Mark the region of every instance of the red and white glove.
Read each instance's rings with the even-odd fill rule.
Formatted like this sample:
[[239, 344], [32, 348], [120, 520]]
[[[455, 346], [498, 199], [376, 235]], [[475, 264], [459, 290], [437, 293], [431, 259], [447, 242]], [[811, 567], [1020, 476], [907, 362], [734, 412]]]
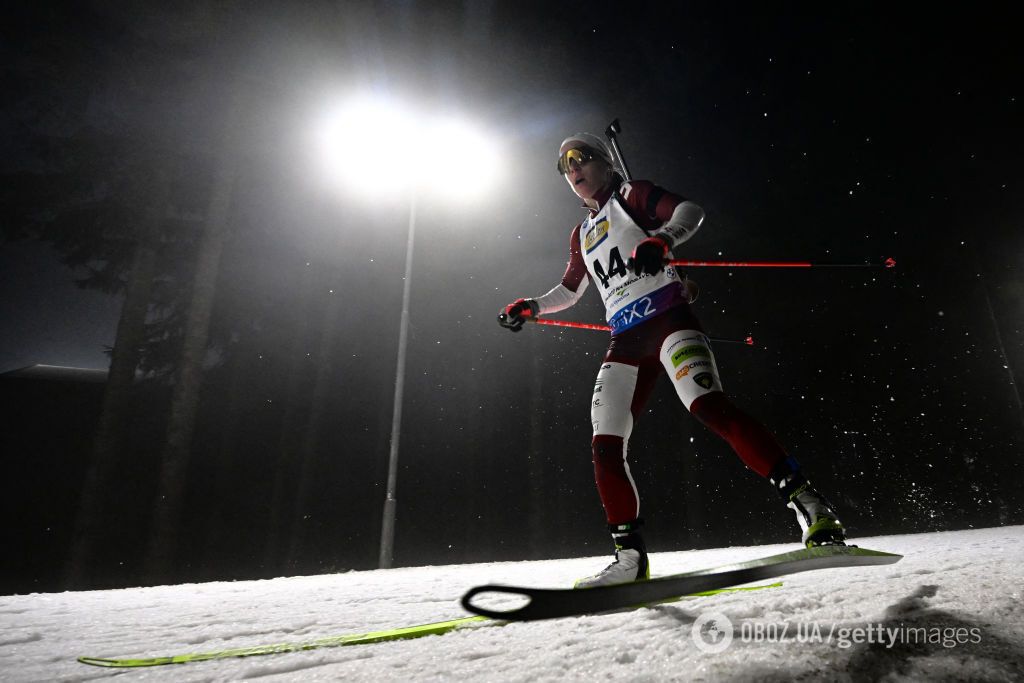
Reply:
[[527, 318], [535, 318], [540, 312], [539, 306], [534, 300], [520, 298], [505, 307], [498, 316], [498, 321], [500, 325], [514, 332], [520, 331]]

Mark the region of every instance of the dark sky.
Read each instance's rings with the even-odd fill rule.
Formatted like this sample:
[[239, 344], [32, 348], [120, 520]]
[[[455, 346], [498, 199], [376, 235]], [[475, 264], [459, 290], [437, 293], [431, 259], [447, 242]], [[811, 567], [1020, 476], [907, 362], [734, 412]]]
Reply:
[[[1024, 60], [1011, 16], [980, 6], [923, 10], [868, 3], [795, 6], [785, 3], [313, 3], [94, 4], [21, 7], [5, 19], [2, 53], [8, 93], [0, 110], [6, 176], [46, 173], [76, 160], [90, 169], [88, 152], [57, 157], [33, 141], [39, 136], [73, 142], [98, 133], [129, 151], [145, 147], [176, 163], [179, 205], [188, 205], [210, 174], [192, 162], [228, 145], [240, 169], [218, 292], [224, 339], [244, 339], [254, 354], [250, 374], [287, 378], [289, 347], [277, 315], [308, 306], [305, 321], [316, 331], [332, 289], [344, 296], [340, 340], [328, 351], [343, 377], [333, 392], [359, 396], [358, 409], [340, 408], [336, 418], [350, 432], [365, 433], [373, 459], [366, 476], [379, 495], [382, 448], [386, 453], [408, 196], [372, 200], [329, 193], [316, 177], [308, 130], [327, 103], [350, 92], [378, 92], [420, 103], [424, 110], [457, 109], [479, 120], [499, 138], [500, 158], [484, 149], [469, 163], [502, 164], [511, 180], [484, 204], [456, 211], [429, 197], [420, 204], [404, 447], [409, 451], [407, 514], [452, 519], [471, 472], [508, 470], [507, 481], [523, 479], [509, 458], [543, 457], [600, 528], [589, 472], [589, 392], [606, 339], [598, 332], [529, 329], [513, 336], [493, 322], [500, 307], [519, 296], [539, 295], [559, 281], [580, 209], [553, 166], [559, 141], [577, 130], [600, 132], [617, 116], [630, 170], [704, 206], [708, 222], [676, 255], [704, 259], [899, 262], [897, 271], [691, 271], [703, 289], [696, 312], [712, 336], [757, 338], [758, 348], [719, 346], [717, 353], [726, 390], [833, 480], [855, 480], [847, 505], [861, 506], [864, 529], [889, 530], [924, 519], [960, 524], [1021, 519], [1022, 500], [1006, 482], [1016, 476], [1024, 417], [1014, 382], [1024, 378], [1021, 75]], [[0, 255], [0, 371], [37, 363], [103, 368], [119, 312], [119, 298], [74, 287], [75, 275], [45, 243], [8, 242]], [[732, 467], [731, 455], [687, 419], [663, 390], [633, 439], [639, 454], [664, 433]], [[635, 470], [650, 480], [690, 477], [690, 484], [651, 499], [651, 509], [671, 518], [672, 499], [699, 477], [686, 464]], [[593, 294], [562, 318], [600, 323], [601, 311]], [[477, 502], [470, 507], [513, 536], [517, 523]], [[426, 521], [403, 530], [407, 545], [435, 543]], [[954, 504], [947, 486], [973, 477], [982, 483]], [[227, 118], [232, 91], [244, 93], [243, 115]], [[906, 504], [871, 509], [886, 496], [899, 496]], [[531, 437], [493, 443], [502, 430]], [[15, 233], [19, 214], [9, 210], [5, 227]], [[512, 483], [509, 495], [535, 495]], [[304, 280], [307, 267], [329, 274]], [[266, 401], [279, 397], [268, 380]]]
[[[19, 142], [24, 126], [72, 135], [77, 127], [91, 125], [200, 147], [221, 132], [209, 113], [211, 70], [228, 61], [261, 89], [266, 112], [251, 143], [286, 158], [284, 166], [260, 169], [281, 186], [281, 212], [316, 222], [326, 200], [304, 159], [303, 131], [331, 98], [367, 89], [467, 111], [501, 134], [513, 180], [486, 214], [474, 215], [461, 239], [501, 233], [506, 238], [491, 259], [520, 262], [511, 277], [493, 277], [508, 295], [540, 291], [558, 279], [563, 235], [578, 217], [573, 199], [549, 170], [551, 150], [568, 131], [602, 129], [613, 116], [623, 119], [623, 143], [634, 172], [696, 200], [708, 209], [709, 226], [687, 250], [699, 256], [871, 260], [899, 252], [901, 266], [964, 278], [963, 239], [999, 255], [1017, 227], [1019, 53], [1005, 19], [996, 13], [956, 16], [851, 5], [814, 12], [772, 7], [721, 10], [673, 3], [641, 3], [627, 11], [615, 5], [559, 3], [553, 8], [504, 3], [311, 3], [298, 10], [266, 4], [259, 8], [131, 9], [103, 3], [88, 8], [23, 10], [6, 27], [5, 71], [19, 83], [3, 112], [7, 171], [40, 164]], [[102, 347], [111, 343], [117, 306], [69, 288], [72, 273], [47, 266], [44, 251], [17, 245], [4, 247], [2, 370], [37, 362], [103, 367]], [[162, 68], [187, 72], [185, 83], [144, 82]], [[774, 275], [742, 275], [748, 299]], [[364, 213], [367, 207], [352, 203], [331, 210]], [[452, 225], [457, 218], [438, 208], [438, 222]], [[401, 212], [387, 227], [400, 238]], [[957, 305], [950, 295], [931, 311]], [[371, 210], [390, 213], [397, 200]], [[923, 301], [940, 298], [928, 287]]]

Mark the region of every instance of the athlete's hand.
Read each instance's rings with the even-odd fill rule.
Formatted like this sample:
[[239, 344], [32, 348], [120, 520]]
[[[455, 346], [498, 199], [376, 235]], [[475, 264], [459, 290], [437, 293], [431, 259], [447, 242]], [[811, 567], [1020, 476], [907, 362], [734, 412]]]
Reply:
[[639, 243], [634, 249], [632, 255], [632, 269], [636, 275], [646, 274], [653, 275], [664, 269], [665, 259], [669, 252], [669, 247], [667, 243], [658, 237], [648, 237]]
[[498, 316], [498, 321], [500, 325], [514, 332], [518, 332], [522, 328], [526, 318], [531, 318], [536, 317], [539, 313], [539, 305], [531, 299], [526, 299], [520, 298], [505, 307]]

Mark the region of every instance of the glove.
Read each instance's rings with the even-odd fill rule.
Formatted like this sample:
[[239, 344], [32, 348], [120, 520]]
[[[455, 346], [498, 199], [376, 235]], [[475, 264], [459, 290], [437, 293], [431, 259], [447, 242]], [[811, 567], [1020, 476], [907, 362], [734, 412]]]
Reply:
[[531, 299], [525, 299], [521, 298], [506, 306], [498, 316], [498, 321], [500, 325], [514, 332], [520, 331], [524, 323], [526, 318], [536, 317], [539, 313], [539, 305]]
[[647, 274], [653, 275], [661, 271], [664, 267], [664, 261], [669, 252], [669, 245], [659, 237], [648, 237], [637, 244], [632, 253], [632, 268], [635, 275]]

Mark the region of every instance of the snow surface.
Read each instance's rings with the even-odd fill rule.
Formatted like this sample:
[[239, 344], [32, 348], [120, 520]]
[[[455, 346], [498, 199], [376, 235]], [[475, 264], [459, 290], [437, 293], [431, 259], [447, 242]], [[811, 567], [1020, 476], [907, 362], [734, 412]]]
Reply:
[[[905, 554], [903, 561], [890, 566], [821, 570], [785, 577], [782, 588], [693, 599], [634, 611], [500, 626], [486, 621], [441, 636], [296, 653], [128, 670], [101, 669], [77, 663], [76, 656], [152, 656], [243, 647], [392, 628], [464, 616], [457, 599], [472, 585], [491, 582], [566, 587], [576, 578], [600, 569], [609, 558], [406, 568], [268, 580], [2, 597], [0, 601], [0, 679], [7, 681], [73, 681], [120, 677], [134, 681], [374, 681], [453, 680], [508, 681], [617, 680], [1024, 680], [1024, 607], [1021, 602], [1024, 549], [1024, 526], [987, 529], [858, 539], [859, 546]], [[790, 550], [792, 544], [653, 554], [651, 567], [656, 575], [709, 567]], [[693, 623], [708, 613], [722, 613], [732, 622], [732, 643], [720, 654], [701, 651], [693, 637]], [[916, 637], [926, 641], [948, 635], [947, 642], [915, 642], [904, 628], [917, 628]], [[716, 633], [705, 630], [704, 642], [710, 642]]]

